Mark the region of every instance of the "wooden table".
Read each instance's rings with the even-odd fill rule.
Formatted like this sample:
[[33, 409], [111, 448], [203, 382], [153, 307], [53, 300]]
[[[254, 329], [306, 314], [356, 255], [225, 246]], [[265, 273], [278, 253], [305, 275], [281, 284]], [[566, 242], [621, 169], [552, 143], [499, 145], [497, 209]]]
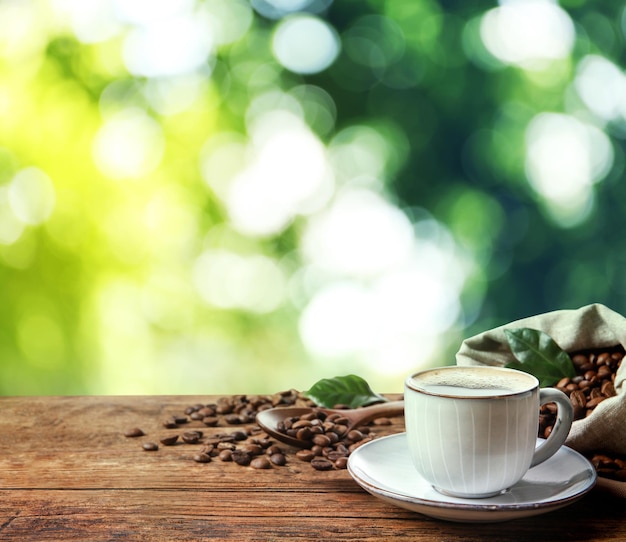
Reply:
[[[596, 489], [575, 504], [552, 513], [496, 524], [462, 524], [439, 521], [382, 502], [362, 490], [344, 469], [320, 472], [289, 454], [287, 466], [262, 471], [216, 460], [206, 464], [193, 462], [194, 445], [161, 446], [155, 453], [142, 450], [143, 441], [158, 440], [168, 432], [161, 421], [170, 414], [182, 413], [189, 404], [213, 402], [214, 396], [142, 396], [132, 397], [0, 397], [2, 420], [0, 436], [0, 540], [57, 541], [144, 540], [156, 541], [223, 540], [360, 540], [432, 540], [445, 541], [526, 540], [534, 542], [556, 540], [626, 540], [626, 501], [610, 497]], [[391, 425], [376, 429], [378, 435], [404, 430], [401, 417]], [[147, 435], [134, 439], [123, 436], [125, 429], [139, 425]], [[228, 431], [234, 428], [219, 427], [205, 431]]]

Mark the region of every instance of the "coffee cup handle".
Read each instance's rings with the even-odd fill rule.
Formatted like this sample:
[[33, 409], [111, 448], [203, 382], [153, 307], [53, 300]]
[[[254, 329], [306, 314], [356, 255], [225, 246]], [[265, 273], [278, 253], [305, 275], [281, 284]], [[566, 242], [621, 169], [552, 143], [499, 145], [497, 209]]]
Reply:
[[570, 431], [573, 419], [573, 407], [570, 400], [567, 395], [557, 389], [549, 388], [542, 388], [540, 391], [540, 405], [553, 402], [557, 404], [557, 418], [552, 430], [547, 440], [538, 446], [535, 450], [532, 461], [530, 466], [532, 467], [543, 462], [555, 454], [564, 443]]

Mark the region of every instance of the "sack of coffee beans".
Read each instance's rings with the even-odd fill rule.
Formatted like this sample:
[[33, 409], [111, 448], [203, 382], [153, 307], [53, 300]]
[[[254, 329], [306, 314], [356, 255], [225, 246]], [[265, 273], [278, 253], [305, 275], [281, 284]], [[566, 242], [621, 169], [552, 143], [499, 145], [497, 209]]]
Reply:
[[[581, 401], [592, 407], [582, 410], [573, 423], [566, 445], [592, 458], [595, 452], [626, 458], [626, 394], [623, 389], [623, 383], [626, 376], [626, 363], [620, 364], [626, 344], [626, 318], [601, 304], [592, 304], [576, 310], [561, 310], [524, 318], [484, 332], [464, 340], [456, 356], [457, 365], [490, 365], [503, 366], [515, 360], [505, 334], [504, 329], [527, 328], [541, 330], [547, 334], [565, 351], [573, 358], [574, 365], [579, 369], [579, 380], [566, 384], [562, 389], [567, 392], [576, 409]], [[594, 396], [592, 401], [587, 389], [586, 395], [576, 388], [579, 381], [586, 382], [584, 373], [587, 362], [594, 377]], [[612, 367], [613, 374], [609, 374], [608, 366]], [[600, 365], [608, 365], [601, 370]]]

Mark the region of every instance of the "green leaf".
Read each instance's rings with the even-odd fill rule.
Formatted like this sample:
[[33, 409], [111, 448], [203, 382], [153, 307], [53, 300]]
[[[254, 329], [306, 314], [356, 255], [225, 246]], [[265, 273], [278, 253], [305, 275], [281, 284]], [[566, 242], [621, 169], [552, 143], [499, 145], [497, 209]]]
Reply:
[[560, 348], [556, 342], [547, 334], [543, 331], [528, 328], [504, 329], [511, 351], [517, 360], [506, 365], [506, 367], [520, 370], [531, 374], [538, 378], [541, 387], [552, 386], [564, 377], [572, 377], [576, 376], [575, 368], [568, 354]]
[[347, 405], [354, 408], [388, 400], [380, 395], [373, 392], [368, 383], [361, 377], [354, 375], [348, 375], [346, 376], [340, 376], [328, 379], [322, 379], [315, 383], [305, 394], [318, 405], [327, 408], [332, 408], [337, 405]]

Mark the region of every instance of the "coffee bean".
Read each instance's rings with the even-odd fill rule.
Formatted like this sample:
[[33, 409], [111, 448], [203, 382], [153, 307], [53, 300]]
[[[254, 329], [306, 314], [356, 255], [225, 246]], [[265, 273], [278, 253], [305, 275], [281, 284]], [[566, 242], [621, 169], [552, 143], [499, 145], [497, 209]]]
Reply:
[[208, 417], [203, 417], [202, 420], [203, 424], [208, 427], [215, 427], [219, 424], [219, 420], [217, 416], [206, 416]]
[[193, 459], [194, 461], [200, 463], [207, 463], [211, 462], [211, 458], [209, 454], [204, 453], [194, 454]]
[[201, 418], [214, 416], [216, 412], [215, 408], [207, 406], [204, 407], [198, 410], [198, 413], [203, 417]]
[[248, 437], [247, 433], [244, 431], [235, 431], [231, 433], [231, 435], [235, 441], [243, 441], [247, 439]]
[[587, 403], [587, 407], [588, 409], [592, 409], [598, 405], [598, 404], [606, 399], [606, 397], [601, 396], [591, 397]]
[[323, 447], [328, 446], [332, 443], [331, 442], [330, 438], [326, 435], [322, 434], [318, 434], [313, 437], [313, 443]]
[[333, 463], [327, 459], [319, 458], [315, 458], [311, 461], [311, 465], [315, 470], [322, 471], [327, 471], [333, 469]]
[[274, 444], [274, 445], [269, 446], [266, 450], [266, 454], [270, 456], [276, 454], [278, 454], [282, 453], [282, 448], [281, 450], [280, 446]]
[[142, 429], [136, 427], [128, 430], [124, 432], [124, 436], [131, 438], [139, 437], [145, 435], [145, 434]]
[[218, 456], [221, 461], [228, 462], [232, 461], [232, 450], [226, 449], [220, 451]]
[[309, 426], [303, 427], [300, 428], [296, 430], [296, 435], [295, 435], [298, 440], [307, 441], [313, 440], [312, 439], [314, 434], [312, 433], [310, 425]]
[[303, 418], [292, 423], [291, 428], [297, 430], [303, 428], [309, 428], [313, 425], [312, 424], [310, 419], [305, 419]]
[[286, 458], [284, 454], [279, 452], [277, 452], [269, 456], [270, 462], [275, 465], [280, 466], [284, 466], [286, 463]]
[[173, 435], [160, 439], [160, 442], [165, 446], [170, 446], [174, 445], [177, 441], [179, 437], [178, 435]]
[[327, 453], [324, 454], [325, 457], [331, 461], [335, 461], [340, 458], [348, 456], [347, 455], [347, 454], [340, 451], [330, 449]]
[[310, 462], [317, 456], [310, 450], [304, 449], [297, 452], [296, 453], [296, 457], [303, 461]]
[[249, 465], [251, 461], [250, 455], [244, 451], [238, 450], [233, 450], [231, 453], [232, 461], [240, 465], [245, 466]]
[[182, 439], [183, 441], [188, 444], [195, 444], [199, 443], [200, 439], [202, 436], [202, 432], [196, 431], [189, 431], [184, 433], [183, 432]]
[[142, 444], [142, 448], [146, 451], [157, 451], [159, 448], [157, 443], [153, 442], [146, 442]]
[[352, 442], [357, 442], [363, 439], [364, 435], [358, 430], [351, 430], [347, 435], [347, 439], [351, 441]]
[[601, 389], [601, 391], [602, 395], [608, 398], [608, 397], [612, 397], [616, 396], [616, 391], [614, 385], [612, 381], [606, 381], [602, 384]]
[[256, 457], [250, 461], [250, 466], [256, 469], [269, 469], [271, 468], [271, 464], [269, 459], [265, 456], [260, 456]]
[[255, 444], [246, 444], [241, 447], [241, 450], [245, 451], [247, 453], [251, 456], [257, 456], [263, 454], [263, 449], [259, 446]]

